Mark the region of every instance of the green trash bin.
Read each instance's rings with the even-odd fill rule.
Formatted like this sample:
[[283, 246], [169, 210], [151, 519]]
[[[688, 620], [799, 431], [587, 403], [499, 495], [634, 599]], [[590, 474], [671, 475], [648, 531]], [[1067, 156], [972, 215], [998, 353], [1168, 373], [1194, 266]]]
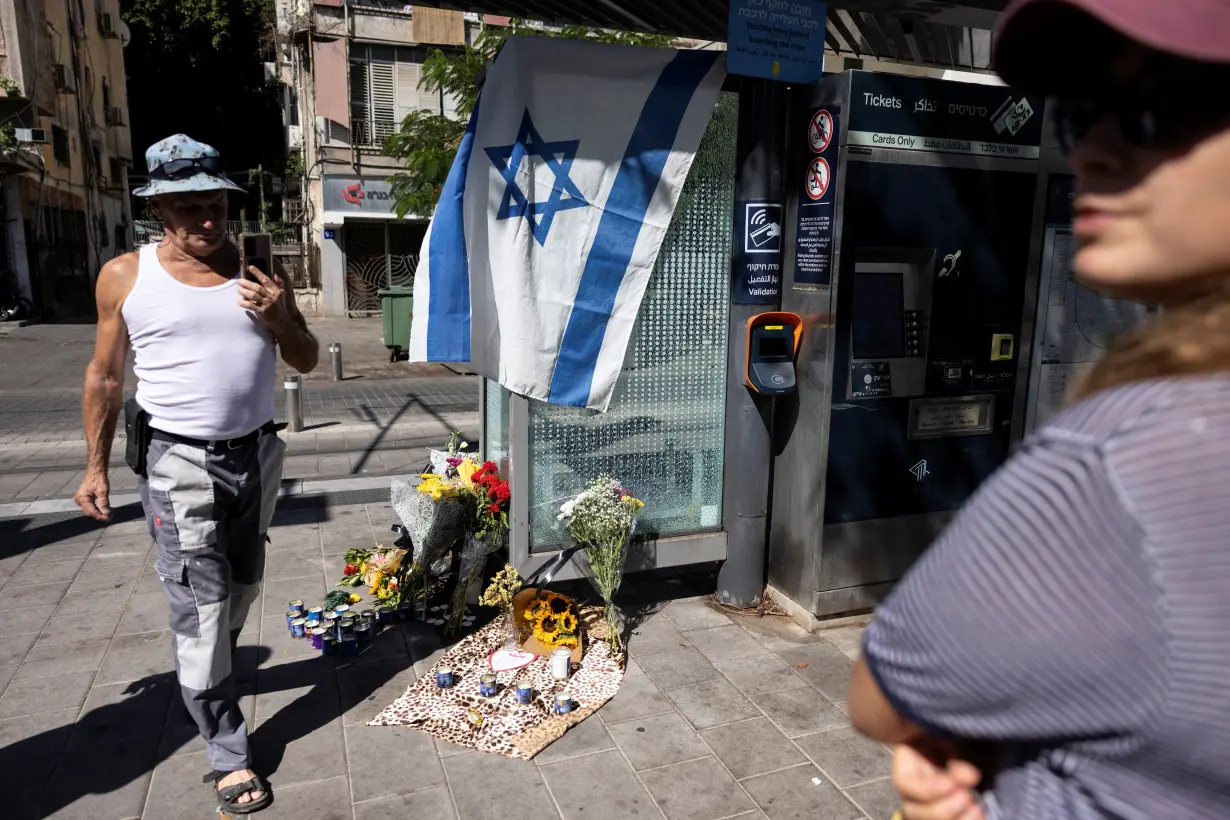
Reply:
[[384, 345], [390, 350], [390, 361], [395, 362], [400, 358], [403, 352], [408, 350], [413, 312], [413, 291], [411, 287], [403, 286], [393, 286], [379, 291], [382, 312]]

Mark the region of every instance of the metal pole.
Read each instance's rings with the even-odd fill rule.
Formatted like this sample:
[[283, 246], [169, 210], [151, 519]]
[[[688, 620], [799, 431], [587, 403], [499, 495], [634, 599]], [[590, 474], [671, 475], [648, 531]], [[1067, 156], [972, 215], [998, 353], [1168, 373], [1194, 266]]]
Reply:
[[284, 385], [286, 408], [286, 416], [288, 424], [288, 430], [292, 432], [299, 432], [303, 430], [303, 406], [301, 384], [301, 377], [297, 375], [289, 375], [284, 378]]
[[[741, 608], [757, 605], [764, 590], [773, 456], [771, 441], [772, 403], [756, 397], [744, 384], [747, 319], [759, 313], [777, 309], [775, 305], [731, 304], [729, 322], [729, 355], [724, 458], [723, 523], [728, 535], [727, 558], [719, 572], [716, 591], [719, 602]], [[743, 219], [741, 204], [748, 202], [776, 203], [785, 200], [782, 174], [787, 109], [787, 88], [784, 83], [741, 77], [736, 155], [735, 220]]]
[[330, 356], [332, 372], [332, 381], [343, 381], [342, 347], [341, 343], [331, 343], [328, 348]]

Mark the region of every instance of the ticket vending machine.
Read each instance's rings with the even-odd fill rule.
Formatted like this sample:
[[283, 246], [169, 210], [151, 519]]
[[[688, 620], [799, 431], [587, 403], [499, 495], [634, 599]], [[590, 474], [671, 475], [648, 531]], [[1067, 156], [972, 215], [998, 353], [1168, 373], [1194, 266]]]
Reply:
[[804, 329], [796, 366], [796, 406], [775, 418], [775, 456], [769, 543], [769, 583], [818, 616], [861, 610], [878, 603], [970, 495], [1008, 457], [1016, 392], [1025, 388], [1017, 377], [1026, 298], [1037, 298], [1029, 258], [1044, 101], [1003, 87], [847, 71], [796, 97], [788, 156], [798, 179], [786, 204], [786, 241], [782, 309], [801, 315]]

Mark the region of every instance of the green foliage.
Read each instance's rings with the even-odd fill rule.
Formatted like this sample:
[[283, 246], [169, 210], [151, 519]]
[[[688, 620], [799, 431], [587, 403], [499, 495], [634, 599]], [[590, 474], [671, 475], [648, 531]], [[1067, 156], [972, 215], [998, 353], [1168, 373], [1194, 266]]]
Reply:
[[7, 151], [16, 148], [18, 144], [15, 127], [12, 122], [0, 123], [0, 150]]
[[21, 94], [20, 86], [12, 79], [8, 77], [0, 77], [0, 89], [9, 97], [19, 97]]
[[485, 26], [473, 45], [458, 51], [433, 50], [422, 66], [419, 87], [428, 91], [442, 93], [456, 102], [459, 120], [424, 111], [411, 112], [386, 142], [383, 153], [403, 161], [406, 170], [390, 178], [397, 216], [402, 219], [408, 214], [427, 216], [434, 211], [465, 129], [478, 97], [477, 75], [495, 56], [509, 35], [517, 34], [656, 48], [669, 48], [673, 40], [669, 36], [568, 26], [558, 31], [544, 30], [513, 20], [508, 27]]
[[302, 177], [305, 171], [304, 159], [302, 151], [297, 149], [291, 149], [287, 153], [283, 171], [283, 175], [287, 180]]
[[178, 46], [199, 50], [205, 42], [211, 50], [222, 49], [236, 30], [253, 23], [268, 24], [266, 18], [271, 12], [271, 5], [263, 0], [127, 0], [124, 5], [123, 18], [127, 23], [160, 33], [163, 38], [161, 47], [168, 51]]
[[[138, 159], [150, 144], [178, 131], [215, 146], [225, 158], [232, 175], [242, 176], [242, 171], [262, 165], [266, 168], [281, 168], [285, 146], [279, 104], [274, 90], [266, 85], [262, 62], [272, 59], [273, 0], [120, 0], [120, 14], [131, 30], [132, 40], [125, 52], [132, 149]], [[255, 188], [246, 199], [255, 210], [257, 194]], [[232, 201], [236, 210], [246, 197], [236, 193]], [[110, 77], [113, 85], [124, 78]]]

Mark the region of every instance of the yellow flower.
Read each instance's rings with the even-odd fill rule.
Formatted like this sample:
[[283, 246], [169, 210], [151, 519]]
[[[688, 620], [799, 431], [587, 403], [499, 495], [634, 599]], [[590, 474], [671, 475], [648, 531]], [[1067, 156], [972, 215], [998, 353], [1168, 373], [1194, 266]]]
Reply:
[[361, 600], [361, 596], [355, 593], [352, 593], [349, 598], [351, 603], [356, 603]]
[[465, 488], [472, 490], [473, 488], [472, 476], [478, 469], [478, 464], [468, 457], [463, 459], [461, 463], [456, 467], [461, 482]]
[[421, 476], [422, 480], [417, 487], [418, 492], [431, 496], [433, 500], [439, 500], [444, 497], [455, 495], [458, 491], [458, 487], [435, 474], [428, 473]]
[[380, 588], [384, 575], [382, 572], [377, 572], [369, 590], [369, 594], [376, 594]]

